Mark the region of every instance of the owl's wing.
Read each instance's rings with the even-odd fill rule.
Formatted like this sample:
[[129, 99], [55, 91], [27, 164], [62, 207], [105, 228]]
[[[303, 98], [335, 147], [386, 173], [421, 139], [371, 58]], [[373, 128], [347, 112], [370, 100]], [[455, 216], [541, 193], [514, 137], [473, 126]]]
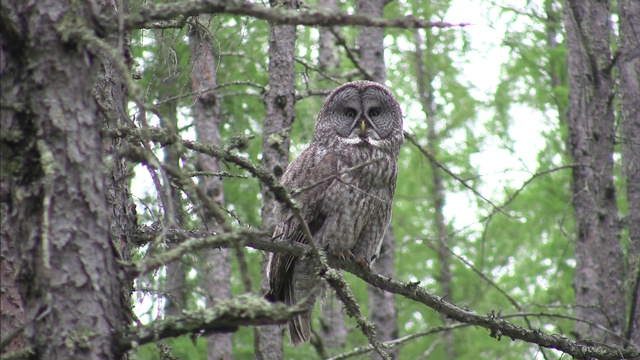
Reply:
[[[338, 167], [338, 156], [334, 152], [321, 150], [312, 146], [295, 159], [288, 167], [282, 179], [283, 185], [293, 194], [293, 198], [299, 206], [303, 218], [308, 225], [312, 235], [323, 225], [326, 215], [319, 211], [323, 195], [328, 187], [334, 182]], [[292, 265], [296, 257], [284, 254], [274, 253], [270, 260], [268, 270], [270, 289], [267, 297], [275, 301], [285, 301], [285, 285], [290, 283], [292, 275], [291, 271]], [[286, 205], [278, 204], [276, 211], [276, 225], [273, 235], [276, 239], [307, 244], [308, 242], [292, 212]]]

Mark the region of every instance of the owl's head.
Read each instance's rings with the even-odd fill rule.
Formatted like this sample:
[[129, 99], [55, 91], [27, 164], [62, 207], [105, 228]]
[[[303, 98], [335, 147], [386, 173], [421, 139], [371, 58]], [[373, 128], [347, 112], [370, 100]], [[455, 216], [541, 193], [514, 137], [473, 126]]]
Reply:
[[329, 145], [335, 144], [337, 141], [348, 145], [377, 147], [385, 150], [398, 151], [403, 140], [402, 127], [402, 114], [399, 104], [388, 88], [381, 84], [368, 81], [354, 81], [338, 87], [328, 96], [318, 117], [314, 132], [314, 140]]

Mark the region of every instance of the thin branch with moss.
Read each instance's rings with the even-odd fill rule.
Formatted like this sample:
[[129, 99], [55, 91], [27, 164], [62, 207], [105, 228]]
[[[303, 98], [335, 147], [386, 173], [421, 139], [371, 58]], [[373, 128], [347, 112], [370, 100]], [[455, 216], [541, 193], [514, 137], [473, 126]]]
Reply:
[[188, 334], [207, 334], [235, 332], [241, 326], [250, 326], [283, 324], [305, 310], [300, 306], [290, 307], [280, 303], [272, 303], [262, 298], [251, 295], [243, 295], [229, 299], [219, 299], [213, 307], [183, 312], [181, 316], [170, 316], [143, 326], [131, 326], [127, 332], [119, 341], [120, 350], [125, 351], [132, 349], [144, 344], [171, 337], [175, 337]]

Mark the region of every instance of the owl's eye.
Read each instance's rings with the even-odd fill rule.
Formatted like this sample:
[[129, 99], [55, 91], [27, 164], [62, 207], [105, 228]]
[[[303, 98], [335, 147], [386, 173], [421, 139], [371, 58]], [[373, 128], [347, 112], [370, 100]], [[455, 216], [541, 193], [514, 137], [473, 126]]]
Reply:
[[352, 118], [356, 116], [356, 110], [352, 108], [346, 108], [344, 111], [345, 116]]
[[375, 117], [380, 115], [381, 111], [381, 109], [377, 107], [376, 107], [369, 109], [369, 116], [371, 117]]

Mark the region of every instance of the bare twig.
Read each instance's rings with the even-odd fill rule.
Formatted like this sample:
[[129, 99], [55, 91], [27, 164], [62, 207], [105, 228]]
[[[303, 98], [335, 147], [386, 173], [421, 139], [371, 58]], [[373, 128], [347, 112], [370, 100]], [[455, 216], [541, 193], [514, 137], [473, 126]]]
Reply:
[[174, 96], [164, 99], [158, 101], [153, 105], [155, 106], [163, 104], [169, 102], [192, 96], [205, 94], [206, 93], [215, 91], [222, 88], [233, 86], [243, 86], [252, 87], [260, 90], [261, 94], [266, 91], [266, 87], [262, 85], [255, 82], [249, 81], [234, 81], [232, 82], [217, 85], [214, 87], [205, 89], [201, 89], [196, 92], [192, 92]]
[[[433, 327], [428, 330], [418, 332], [396, 339], [384, 342], [382, 344], [388, 347], [398, 346], [415, 339], [442, 332], [448, 331], [459, 328], [471, 326], [468, 324], [453, 324], [455, 325]], [[369, 345], [366, 346], [358, 347], [347, 352], [329, 358], [326, 360], [340, 360], [371, 352], [375, 350]]]
[[315, 96], [326, 96], [330, 94], [332, 90], [327, 89], [311, 90], [312, 89], [305, 91], [296, 93], [295, 99], [298, 101], [308, 97]]
[[343, 83], [343, 81], [327, 74], [319, 68], [316, 67], [306, 62], [305, 59], [299, 57], [295, 57], [294, 60], [295, 61], [303, 66], [307, 72], [310, 70], [315, 72], [317, 73], [322, 77], [339, 85]]
[[355, 53], [348, 45], [345, 39], [335, 30], [335, 29], [331, 28], [329, 29], [336, 39], [336, 44], [341, 45], [345, 50], [346, 55], [351, 61], [356, 68], [360, 73], [363, 78], [368, 79], [372, 79], [372, 75], [362, 65], [359, 58]]
[[225, 177], [232, 178], [240, 178], [245, 179], [249, 177], [246, 175], [238, 174], [234, 174], [224, 171], [215, 172], [205, 171], [194, 171], [186, 174], [187, 176], [192, 177], [217, 177], [221, 178]]
[[504, 213], [501, 209], [490, 200], [485, 197], [481, 194], [464, 180], [457, 175], [452, 172], [446, 167], [439, 162], [436, 158], [420, 145], [413, 135], [405, 131], [404, 134], [405, 138], [410, 142], [424, 155], [435, 165], [449, 175], [455, 179], [466, 188], [470, 190], [477, 196], [483, 200], [488, 203], [497, 211]]
[[348, 168], [333, 175], [328, 176], [313, 183], [304, 187], [295, 189], [291, 191], [291, 195], [294, 196], [300, 193], [308, 190], [314, 187], [327, 181], [333, 180], [338, 178], [341, 176], [350, 172], [358, 170], [369, 165], [373, 164], [382, 160], [384, 158], [376, 158], [371, 160], [370, 160], [350, 168]]

